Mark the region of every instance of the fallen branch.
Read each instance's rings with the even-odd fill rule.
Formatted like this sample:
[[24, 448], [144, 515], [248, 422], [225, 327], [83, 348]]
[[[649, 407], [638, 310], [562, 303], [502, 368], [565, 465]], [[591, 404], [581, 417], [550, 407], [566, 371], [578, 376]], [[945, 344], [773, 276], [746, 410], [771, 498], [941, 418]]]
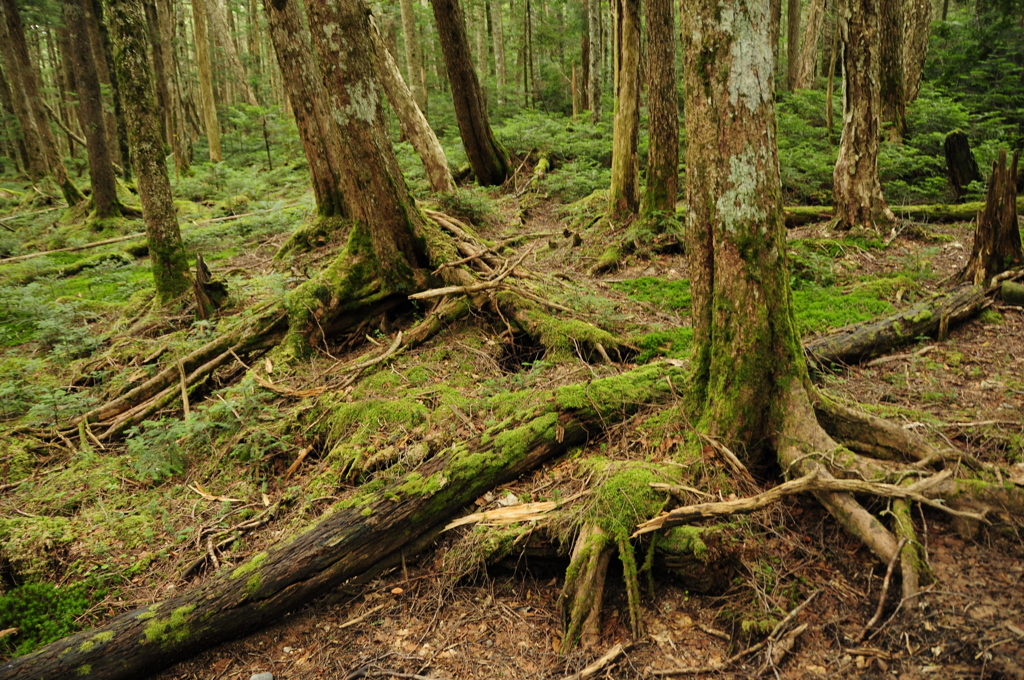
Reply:
[[895, 552], [888, 565], [877, 607], [875, 613], [855, 640], [858, 644], [863, 641], [868, 632], [878, 621], [881, 617], [891, 581], [892, 574], [902, 552], [902, 548], [906, 543], [906, 539], [901, 539]]
[[601, 657], [577, 673], [565, 677], [563, 680], [584, 680], [595, 676], [618, 659], [625, 651], [624, 646], [620, 643], [613, 647]]
[[0, 218], [0, 223], [11, 221], [24, 217], [65, 209], [67, 206], [56, 206], [58, 207], [53, 207], [25, 213], [20, 213], [2, 218]]
[[63, 248], [52, 250], [33, 253], [2, 259], [0, 259], [0, 264], [4, 264], [31, 259], [57, 253], [78, 251], [121, 242], [133, 239], [146, 238], [146, 233], [135, 233], [128, 235], [94, 242], [82, 245]]

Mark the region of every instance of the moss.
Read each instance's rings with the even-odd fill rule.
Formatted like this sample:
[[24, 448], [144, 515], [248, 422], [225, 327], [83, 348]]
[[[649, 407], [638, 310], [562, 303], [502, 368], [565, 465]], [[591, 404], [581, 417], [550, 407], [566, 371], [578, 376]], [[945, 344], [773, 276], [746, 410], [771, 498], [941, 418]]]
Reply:
[[374, 513], [374, 509], [373, 508], [368, 506], [363, 509], [360, 514], [364, 517], [368, 517], [372, 515]]
[[88, 640], [81, 643], [78, 648], [78, 652], [82, 653], [86, 653], [90, 651], [95, 647], [95, 643]]
[[235, 580], [246, 576], [259, 569], [267, 558], [267, 552], [260, 552], [255, 555], [246, 562], [232, 571], [230, 579]]
[[161, 607], [162, 603], [156, 603], [151, 605], [147, 610], [139, 614], [136, 619], [140, 621], [150, 620], [156, 617], [158, 609]]
[[646, 365], [620, 375], [601, 379], [588, 383], [570, 385], [557, 389], [554, 396], [555, 407], [560, 410], [575, 411], [586, 417], [593, 417], [614, 412], [634, 413], [640, 404], [658, 400], [659, 396], [669, 394], [671, 390], [669, 379], [681, 385], [684, 378], [684, 372], [676, 367], [658, 363]]
[[72, 543], [77, 537], [77, 531], [71, 519], [63, 517], [16, 517], [8, 519], [0, 519], [0, 557], [6, 560], [16, 574], [23, 578], [27, 577], [44, 576], [53, 568], [62, 548]]
[[114, 633], [110, 631], [105, 631], [95, 635], [90, 639], [98, 643], [105, 643], [111, 641], [114, 637]]
[[[589, 509], [590, 521], [599, 526], [615, 541], [627, 541], [638, 523], [656, 515], [665, 504], [665, 494], [653, 489], [650, 483], [665, 483], [677, 480], [677, 469], [646, 464], [628, 464], [612, 472], [593, 489], [593, 501]], [[613, 469], [613, 465], [601, 459], [593, 459], [589, 464], [599, 468], [603, 466]]]
[[246, 583], [246, 593], [250, 596], [254, 596], [257, 592], [262, 584], [262, 575], [258, 572], [254, 572], [249, 578]]
[[610, 271], [618, 267], [622, 259], [622, 252], [617, 245], [608, 248], [601, 254], [591, 269], [591, 275], [598, 274]]
[[691, 554], [701, 560], [706, 562], [709, 556], [708, 545], [701, 539], [705, 529], [701, 527], [687, 526], [681, 526], [670, 529], [659, 540], [659, 546], [667, 552], [678, 555]]
[[189, 638], [192, 632], [188, 624], [188, 617], [195, 609], [195, 605], [187, 605], [175, 609], [168, 618], [152, 620], [145, 628], [144, 632], [147, 643], [157, 643], [165, 645], [183, 641]]
[[92, 666], [88, 664], [81, 665], [76, 671], [76, 675], [81, 676], [87, 676], [92, 674]]

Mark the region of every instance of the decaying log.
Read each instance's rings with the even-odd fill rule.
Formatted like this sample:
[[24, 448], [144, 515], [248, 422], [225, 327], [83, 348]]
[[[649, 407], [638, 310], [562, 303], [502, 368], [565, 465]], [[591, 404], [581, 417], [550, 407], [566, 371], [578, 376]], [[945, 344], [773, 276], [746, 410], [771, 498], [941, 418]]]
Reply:
[[[984, 206], [984, 202], [978, 201], [959, 204], [946, 204], [903, 206], [895, 207], [894, 211], [898, 218], [921, 223], [954, 223], [974, 220]], [[793, 206], [784, 208], [785, 225], [789, 228], [801, 226], [812, 223], [829, 221], [832, 217], [832, 208], [827, 206]], [[1017, 199], [1018, 211], [1024, 210], [1024, 195]]]
[[965, 193], [968, 186], [972, 181], [979, 181], [983, 178], [970, 145], [967, 135], [962, 130], [954, 130], [947, 135], [944, 141], [944, 151], [946, 162], [947, 173], [956, 202], [960, 202]]
[[682, 370], [661, 364], [645, 366], [619, 376], [555, 390], [541, 412], [529, 411], [515, 421], [502, 423], [464, 444], [448, 448], [378, 494], [349, 499], [315, 525], [254, 556], [238, 568], [222, 570], [200, 586], [152, 606], [122, 614], [100, 627], [73, 635], [0, 665], [0, 680], [96, 678], [132, 680], [148, 676], [213, 645], [267, 625], [296, 607], [412, 548], [417, 539], [437, 529], [482, 494], [574, 446], [579, 446], [611, 424], [631, 415], [644, 404], [672, 398], [668, 375], [682, 381]]
[[978, 313], [987, 302], [986, 289], [979, 285], [964, 284], [947, 293], [937, 294], [889, 316], [862, 323], [849, 325], [826, 336], [814, 339], [804, 344], [805, 353], [809, 360], [823, 367], [833, 364], [853, 363], [872, 356], [876, 356], [896, 347], [914, 341], [918, 336], [936, 334], [942, 328], [962, 321]]
[[992, 277], [1016, 266], [1024, 264], [1024, 259], [1017, 215], [1016, 194], [1016, 181], [1019, 153], [1015, 150], [1011, 166], [1006, 165], [1006, 151], [1001, 151], [997, 162], [993, 164], [992, 174], [989, 181], [984, 209], [978, 214], [973, 250], [968, 263], [959, 275], [959, 280], [982, 284], [987, 283]]

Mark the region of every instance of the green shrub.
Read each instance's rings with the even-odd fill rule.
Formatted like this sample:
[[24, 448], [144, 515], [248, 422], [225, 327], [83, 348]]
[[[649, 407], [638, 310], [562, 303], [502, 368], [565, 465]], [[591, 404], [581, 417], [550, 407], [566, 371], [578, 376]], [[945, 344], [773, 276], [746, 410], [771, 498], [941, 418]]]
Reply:
[[77, 620], [106, 595], [106, 590], [93, 583], [86, 581], [58, 587], [50, 583], [28, 583], [14, 588], [0, 597], [0, 630], [11, 628], [20, 629], [15, 635], [0, 638], [0, 657], [19, 656], [28, 653], [41, 646], [75, 632], [83, 626]]

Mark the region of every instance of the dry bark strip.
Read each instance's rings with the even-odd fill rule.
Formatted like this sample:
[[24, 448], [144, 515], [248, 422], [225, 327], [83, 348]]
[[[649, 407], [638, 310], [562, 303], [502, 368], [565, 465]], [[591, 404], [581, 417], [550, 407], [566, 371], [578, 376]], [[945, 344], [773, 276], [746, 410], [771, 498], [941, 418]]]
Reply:
[[144, 678], [216, 644], [264, 627], [302, 604], [404, 552], [425, 547], [419, 537], [432, 534], [481, 494], [588, 440], [610, 424], [629, 416], [644, 404], [671, 398], [672, 390], [666, 375], [682, 380], [683, 371], [663, 364], [643, 367], [615, 377], [553, 391], [545, 407], [498, 426], [464, 444], [449, 448], [379, 494], [341, 504], [322, 521], [257, 555], [233, 570], [222, 570], [200, 586], [159, 603], [118, 616], [100, 627], [73, 635], [0, 665], [0, 680], [99, 678], [107, 680]]

